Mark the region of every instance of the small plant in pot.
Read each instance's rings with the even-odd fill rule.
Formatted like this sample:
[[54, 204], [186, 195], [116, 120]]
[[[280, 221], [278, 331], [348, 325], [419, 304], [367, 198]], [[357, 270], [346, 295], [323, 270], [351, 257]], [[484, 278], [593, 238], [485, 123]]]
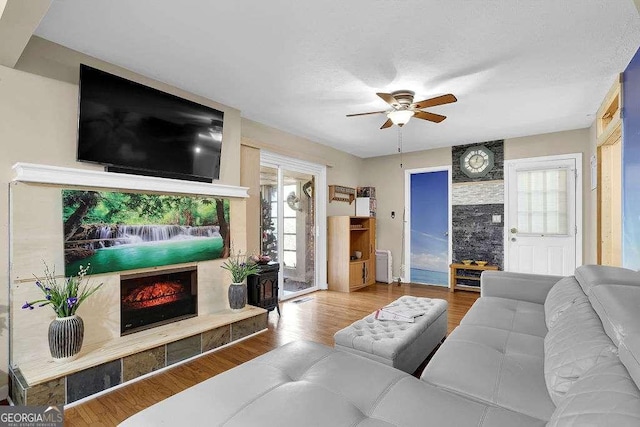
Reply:
[[230, 255], [228, 259], [220, 266], [231, 273], [232, 282], [229, 287], [228, 294], [230, 308], [235, 311], [240, 310], [245, 307], [247, 298], [246, 278], [250, 275], [258, 273], [258, 265], [246, 256], [238, 252], [238, 255]]
[[89, 263], [86, 267], [80, 266], [78, 274], [58, 281], [55, 276], [55, 268], [52, 272], [45, 262], [44, 277], [40, 278], [34, 275], [36, 279], [35, 285], [43, 292], [45, 298], [25, 303], [21, 309], [33, 310], [36, 305], [40, 307], [49, 306], [55, 311], [56, 317], [49, 326], [48, 337], [50, 351], [54, 360], [61, 361], [71, 360], [77, 356], [82, 346], [84, 335], [84, 324], [82, 318], [76, 314], [77, 309], [84, 301], [101, 287], [102, 283], [95, 286], [90, 286], [88, 272], [90, 267]]

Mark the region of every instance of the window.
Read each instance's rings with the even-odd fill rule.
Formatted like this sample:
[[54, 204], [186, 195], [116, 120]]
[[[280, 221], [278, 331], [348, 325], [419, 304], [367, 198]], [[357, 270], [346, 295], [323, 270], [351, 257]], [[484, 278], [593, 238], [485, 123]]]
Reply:
[[527, 234], [562, 235], [568, 235], [568, 216], [567, 181], [569, 169], [551, 169], [547, 170], [517, 171], [517, 191], [518, 233]]

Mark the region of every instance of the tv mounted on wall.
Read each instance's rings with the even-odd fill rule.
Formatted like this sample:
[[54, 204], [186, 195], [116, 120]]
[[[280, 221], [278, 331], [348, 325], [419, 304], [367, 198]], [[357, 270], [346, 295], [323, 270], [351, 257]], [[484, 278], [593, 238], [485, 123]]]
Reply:
[[82, 64], [80, 68], [79, 115], [77, 153], [77, 160], [105, 165], [108, 171], [130, 173], [207, 182], [219, 177], [224, 112], [198, 104]]

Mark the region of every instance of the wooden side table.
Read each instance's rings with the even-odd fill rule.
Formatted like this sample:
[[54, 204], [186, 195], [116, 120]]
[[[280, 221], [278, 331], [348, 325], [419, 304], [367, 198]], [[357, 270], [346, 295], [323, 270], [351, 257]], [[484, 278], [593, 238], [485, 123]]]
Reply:
[[280, 311], [278, 302], [278, 280], [279, 264], [275, 262], [263, 265], [259, 265], [259, 271], [255, 274], [247, 276], [247, 286], [248, 294], [247, 296], [248, 304], [266, 309], [270, 312], [275, 308], [280, 316]]
[[[459, 263], [454, 263], [450, 265], [451, 273], [449, 287], [450, 292], [454, 292], [457, 286], [462, 285], [466, 287], [460, 289], [468, 290], [478, 292], [480, 292], [480, 278], [482, 271], [491, 270], [499, 270], [498, 266], [488, 265], [480, 266], [475, 264], [467, 265]], [[468, 285], [465, 286], [463, 283], [459, 283], [459, 280], [468, 281], [478, 281], [478, 286]]]

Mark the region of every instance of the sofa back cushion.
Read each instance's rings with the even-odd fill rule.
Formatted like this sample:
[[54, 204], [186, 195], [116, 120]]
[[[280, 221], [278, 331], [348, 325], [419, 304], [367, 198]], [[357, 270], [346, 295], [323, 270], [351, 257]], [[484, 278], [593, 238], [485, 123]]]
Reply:
[[568, 391], [548, 422], [547, 427], [600, 426], [613, 426], [620, 427], [640, 425], [640, 392], [625, 368], [617, 358], [611, 358], [601, 363], [596, 365], [583, 374]]
[[581, 376], [595, 365], [610, 357], [617, 357], [617, 348], [605, 333], [599, 318], [588, 301], [576, 302], [566, 309], [549, 330], [544, 341], [544, 350], [545, 354], [544, 369], [545, 380], [551, 398], [557, 407], [560, 404], [568, 390]]
[[574, 275], [588, 297], [594, 288], [603, 284], [634, 285], [640, 285], [640, 272], [628, 269], [617, 267], [597, 265], [585, 265], [577, 268]]
[[547, 329], [551, 329], [562, 314], [576, 302], [583, 302], [587, 301], [587, 297], [583, 291], [575, 277], [571, 276], [560, 280], [550, 289], [544, 302], [545, 320]]

